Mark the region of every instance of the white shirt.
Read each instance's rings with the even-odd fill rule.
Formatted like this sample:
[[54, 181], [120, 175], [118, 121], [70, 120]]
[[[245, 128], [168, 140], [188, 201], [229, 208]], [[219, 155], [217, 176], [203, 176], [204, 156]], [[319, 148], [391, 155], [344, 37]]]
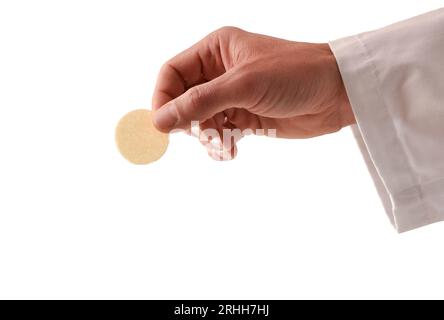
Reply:
[[357, 123], [352, 128], [386, 211], [391, 221], [399, 232], [405, 231], [438, 221], [444, 220], [444, 8], [381, 29], [329, 42], [330, 46], [336, 58]]

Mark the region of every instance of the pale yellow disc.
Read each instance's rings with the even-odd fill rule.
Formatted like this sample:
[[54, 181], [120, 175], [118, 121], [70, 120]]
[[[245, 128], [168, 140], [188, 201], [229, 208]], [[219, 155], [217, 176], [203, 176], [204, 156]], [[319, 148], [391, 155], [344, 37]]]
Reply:
[[120, 152], [126, 159], [135, 164], [146, 164], [158, 160], [166, 151], [168, 144], [168, 135], [157, 130], [152, 123], [152, 112], [144, 109], [140, 109], [127, 113], [119, 122], [116, 129], [116, 143]]

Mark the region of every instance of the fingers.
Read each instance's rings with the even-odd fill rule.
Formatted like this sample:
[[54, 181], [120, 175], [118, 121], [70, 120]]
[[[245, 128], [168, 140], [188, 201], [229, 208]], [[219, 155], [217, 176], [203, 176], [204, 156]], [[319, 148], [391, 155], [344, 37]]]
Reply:
[[232, 160], [236, 157], [238, 150], [236, 145], [234, 145], [230, 150], [226, 150], [220, 151], [216, 149], [208, 149], [207, 151], [209, 156], [213, 159], [217, 161], [225, 161]]
[[163, 66], [159, 74], [152, 100], [153, 113], [153, 123], [160, 131], [169, 132], [175, 129], [189, 129], [193, 121], [198, 121], [203, 130], [214, 128], [217, 134], [210, 138], [201, 142], [207, 146], [208, 153], [216, 160], [225, 160], [233, 158], [237, 152], [236, 143], [240, 138], [239, 134], [229, 138], [228, 147], [223, 133], [224, 129], [236, 129], [228, 120], [223, 111], [234, 106], [243, 106], [245, 94], [251, 89], [250, 82], [241, 81], [243, 72], [235, 72], [233, 62], [230, 42], [234, 41], [235, 35], [240, 35], [243, 31], [235, 28], [227, 27], [219, 30], [211, 34], [192, 47], [186, 50], [169, 61]]
[[221, 54], [221, 49], [220, 38], [216, 32], [209, 35], [190, 48], [179, 54], [164, 64], [159, 73], [155, 89], [152, 100], [152, 104], [153, 110], [159, 109], [161, 106], [185, 92], [189, 88], [197, 84], [213, 79], [217, 77], [225, 72], [225, 68]]
[[258, 115], [254, 114], [249, 111], [245, 109], [235, 108], [231, 108], [227, 110], [226, 109], [225, 113], [229, 122], [235, 127], [243, 131], [256, 131], [259, 129], [263, 129], [263, 124], [262, 120], [265, 117], [259, 117]]
[[199, 131], [193, 130], [192, 136], [196, 137], [205, 148], [209, 156], [218, 161], [229, 160], [233, 159], [237, 152], [236, 142], [241, 138], [239, 137], [231, 137], [229, 134], [233, 128], [230, 124], [226, 122], [226, 117], [224, 113], [220, 112], [213, 117], [200, 124]]
[[185, 129], [190, 127], [192, 121], [204, 122], [216, 114], [234, 105], [242, 104], [242, 100], [243, 94], [239, 94], [239, 89], [236, 80], [239, 77], [234, 70], [230, 70], [222, 75], [208, 82], [192, 87], [184, 93], [156, 110], [154, 114], [153, 121], [154, 125], [161, 131], [168, 132], [174, 129]]

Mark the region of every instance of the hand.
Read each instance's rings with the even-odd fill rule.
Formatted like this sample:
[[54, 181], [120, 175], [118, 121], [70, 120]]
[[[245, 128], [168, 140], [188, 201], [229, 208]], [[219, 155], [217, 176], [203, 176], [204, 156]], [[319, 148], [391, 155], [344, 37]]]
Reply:
[[[277, 137], [290, 138], [308, 138], [337, 131], [355, 121], [335, 58], [327, 44], [293, 42], [247, 32], [233, 27], [225, 27], [212, 33], [196, 44], [164, 64], [159, 75], [152, 103], [154, 111], [153, 123], [161, 131], [168, 132], [174, 129], [189, 129], [192, 121], [199, 121], [202, 130], [209, 129], [217, 130], [221, 138], [223, 129], [250, 129], [254, 133], [258, 129], [275, 129]], [[220, 143], [208, 143], [204, 140], [212, 157], [218, 159], [226, 158], [227, 152], [232, 158], [237, 150], [235, 145], [221, 147]], [[221, 142], [213, 137], [214, 141]]]

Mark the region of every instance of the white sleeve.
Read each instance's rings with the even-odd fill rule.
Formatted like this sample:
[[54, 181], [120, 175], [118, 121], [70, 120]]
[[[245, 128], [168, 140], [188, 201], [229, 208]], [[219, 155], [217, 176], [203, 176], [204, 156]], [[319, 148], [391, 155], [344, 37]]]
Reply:
[[444, 220], [444, 8], [381, 29], [329, 42], [330, 46], [336, 58], [357, 123], [352, 129], [391, 222], [401, 232], [439, 221]]

